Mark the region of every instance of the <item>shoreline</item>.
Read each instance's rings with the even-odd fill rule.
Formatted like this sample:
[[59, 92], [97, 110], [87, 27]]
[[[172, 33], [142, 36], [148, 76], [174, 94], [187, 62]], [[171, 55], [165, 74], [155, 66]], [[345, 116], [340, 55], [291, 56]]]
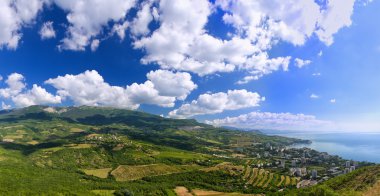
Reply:
[[313, 149], [320, 152], [326, 152], [331, 155], [336, 155], [348, 160], [354, 160], [364, 162], [368, 162], [373, 163], [380, 164], [380, 157], [374, 157], [373, 154], [380, 152], [380, 146], [375, 139], [379, 137], [373, 137], [374, 134], [380, 136], [380, 133], [370, 133], [368, 134], [363, 132], [357, 133], [337, 133], [333, 134], [319, 133], [309, 133], [299, 134], [299, 132], [283, 132], [279, 133], [264, 133], [270, 135], [280, 136], [300, 139], [305, 140], [310, 140], [310, 143], [296, 143], [288, 147], [295, 148], [302, 148], [304, 147]]

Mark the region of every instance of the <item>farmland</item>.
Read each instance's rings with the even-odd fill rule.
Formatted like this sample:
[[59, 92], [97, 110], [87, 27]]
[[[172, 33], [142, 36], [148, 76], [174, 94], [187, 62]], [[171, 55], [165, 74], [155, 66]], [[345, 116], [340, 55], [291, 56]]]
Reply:
[[119, 166], [114, 170], [110, 174], [113, 175], [117, 181], [127, 181], [140, 179], [144, 177], [151, 176], [163, 175], [168, 174], [184, 172], [196, 169], [198, 168], [194, 166], [180, 165], [171, 165], [173, 166], [162, 164], [153, 164], [149, 165], [127, 166], [123, 165]]

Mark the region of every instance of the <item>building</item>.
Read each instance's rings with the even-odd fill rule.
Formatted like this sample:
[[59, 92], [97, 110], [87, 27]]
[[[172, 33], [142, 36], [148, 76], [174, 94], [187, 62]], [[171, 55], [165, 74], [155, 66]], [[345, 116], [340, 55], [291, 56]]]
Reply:
[[312, 169], [311, 175], [312, 173], [312, 178], [315, 179], [316, 179], [318, 174], [317, 172], [318, 171], [314, 169], [313, 171]]
[[282, 159], [280, 165], [280, 167], [285, 168], [285, 160]]
[[306, 164], [306, 158], [302, 157], [301, 159], [301, 163], [304, 164]]
[[296, 167], [297, 163], [296, 165], [296, 160], [292, 160], [291, 162], [291, 166], [294, 167]]
[[355, 166], [351, 166], [350, 168], [350, 172], [354, 171], [356, 169]]
[[296, 168], [295, 170], [295, 174], [293, 175], [298, 176], [299, 176], [299, 177], [307, 175], [307, 171], [306, 168]]
[[351, 165], [350, 161], [346, 161], [345, 166], [347, 168], [349, 168]]

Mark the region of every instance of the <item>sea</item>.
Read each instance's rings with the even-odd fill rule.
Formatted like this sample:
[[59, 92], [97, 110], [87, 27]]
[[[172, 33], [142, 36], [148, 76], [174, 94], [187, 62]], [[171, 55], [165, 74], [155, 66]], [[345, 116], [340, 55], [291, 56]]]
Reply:
[[349, 132], [345, 133], [339, 132], [340, 133], [314, 132], [308, 132], [286, 131], [265, 131], [265, 134], [270, 135], [276, 135], [288, 137], [311, 140], [313, 142], [310, 144], [299, 144], [293, 145], [290, 147], [298, 148], [307, 147], [322, 152], [326, 152], [332, 155], [337, 155], [345, 159], [353, 160], [358, 161], [364, 161], [376, 163], [380, 163], [380, 133], [366, 133], [362, 132], [350, 133]]

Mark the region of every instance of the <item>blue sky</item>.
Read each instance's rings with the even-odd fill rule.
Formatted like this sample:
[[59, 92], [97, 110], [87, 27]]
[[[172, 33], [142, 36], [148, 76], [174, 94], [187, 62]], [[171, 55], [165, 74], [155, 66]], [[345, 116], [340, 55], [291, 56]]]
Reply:
[[307, 130], [380, 131], [380, 93], [379, 89], [380, 29], [378, 23], [380, 3], [376, 0], [372, 2], [349, 0], [314, 1], [310, 0], [281, 1], [277, 0], [244, 2], [232, 0], [185, 0], [180, 4], [169, 0], [129, 1], [124, 0], [98, 1], [33, 0], [26, 4], [21, 0], [6, 0], [0, 4], [0, 74], [3, 78], [0, 84], [0, 99], [3, 109], [22, 107], [35, 104], [50, 105], [86, 105], [107, 106], [139, 110], [175, 118], [193, 118], [219, 126], [226, 125], [246, 128]]

